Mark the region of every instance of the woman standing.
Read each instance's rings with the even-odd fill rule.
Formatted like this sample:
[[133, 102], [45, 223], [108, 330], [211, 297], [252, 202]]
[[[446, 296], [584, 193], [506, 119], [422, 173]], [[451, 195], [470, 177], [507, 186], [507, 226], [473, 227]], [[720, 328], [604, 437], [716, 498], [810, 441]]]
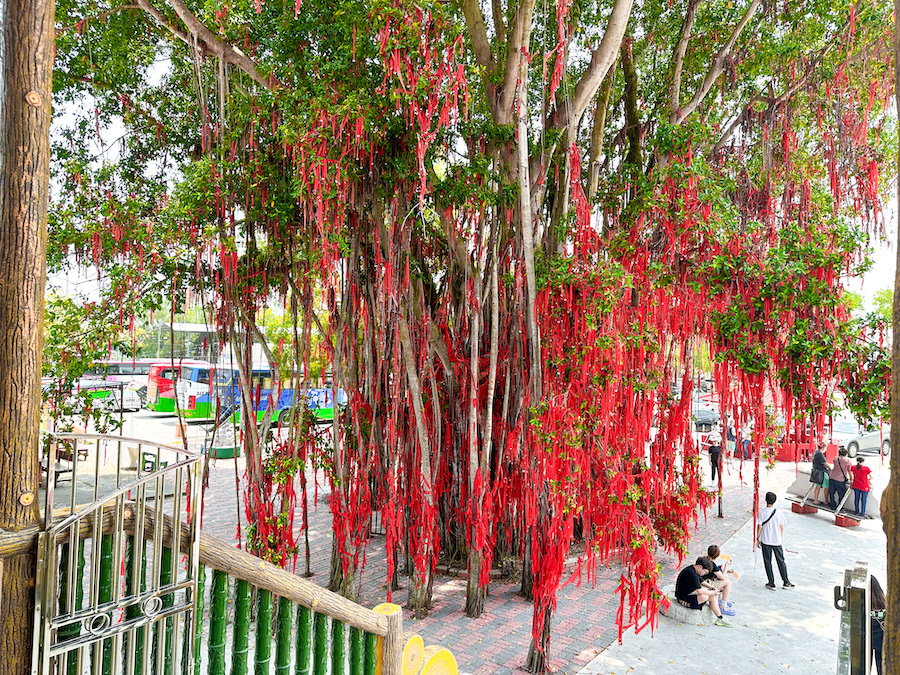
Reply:
[[871, 488], [870, 475], [871, 477], [871, 469], [864, 465], [864, 457], [857, 457], [857, 465], [853, 471], [853, 480], [851, 486], [854, 491], [854, 506], [856, 514], [863, 517], [866, 515], [866, 507], [868, 494]]
[[847, 484], [851, 476], [852, 470], [852, 464], [847, 457], [847, 449], [841, 448], [839, 452], [839, 456], [835, 458], [834, 465], [829, 475], [829, 502], [832, 509], [837, 512], [838, 507], [843, 500], [847, 490]]
[[[820, 492], [825, 484], [826, 473], [831, 471], [831, 467], [827, 461], [824, 453], [825, 443], [820, 441], [817, 449], [813, 457], [810, 477], [810, 481], [815, 485], [814, 494], [814, 502], [817, 504], [825, 505], [828, 503], [819, 499]], [[822, 496], [827, 496], [827, 492]]]

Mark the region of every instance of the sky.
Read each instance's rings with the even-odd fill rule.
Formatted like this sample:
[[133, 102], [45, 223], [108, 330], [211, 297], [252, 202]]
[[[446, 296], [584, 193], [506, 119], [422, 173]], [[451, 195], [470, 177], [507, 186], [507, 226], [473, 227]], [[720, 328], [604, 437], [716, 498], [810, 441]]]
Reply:
[[898, 223], [895, 196], [885, 207], [885, 220], [886, 240], [873, 242], [872, 258], [874, 263], [873, 268], [866, 273], [862, 279], [849, 280], [846, 284], [846, 289], [862, 295], [865, 304], [864, 308], [867, 312], [873, 309], [873, 297], [878, 291], [888, 288], [893, 289], [895, 273], [897, 249], [897, 233]]

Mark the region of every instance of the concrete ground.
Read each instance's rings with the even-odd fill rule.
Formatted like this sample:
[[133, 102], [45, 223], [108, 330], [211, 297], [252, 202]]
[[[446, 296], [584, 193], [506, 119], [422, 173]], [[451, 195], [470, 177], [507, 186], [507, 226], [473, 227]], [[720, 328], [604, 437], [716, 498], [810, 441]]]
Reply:
[[[776, 592], [765, 589], [766, 577], [760, 551], [752, 551], [753, 534], [751, 522], [747, 522], [720, 548], [743, 566], [744, 574], [733, 586], [732, 598], [738, 614], [730, 619], [734, 628], [681, 624], [662, 617], [655, 632], [626, 633], [621, 644], [613, 644], [578, 672], [582, 675], [613, 675], [651, 673], [692, 673], [708, 675], [725, 675], [751, 673], [833, 673], [836, 666], [840, 613], [833, 607], [834, 587], [842, 583], [844, 570], [860, 561], [868, 562], [870, 571], [885, 585], [886, 539], [879, 519], [864, 520], [858, 528], [839, 528], [834, 525], [834, 516], [824, 511], [807, 515], [793, 514], [780, 489], [779, 500], [775, 505], [786, 513], [784, 545], [788, 575], [797, 588], [783, 589], [775, 566]], [[889, 470], [873, 457], [866, 461], [875, 473], [875, 494], [880, 495], [887, 483]], [[791, 474], [789, 467], [780, 467], [778, 474]]]
[[[836, 663], [839, 614], [833, 607], [833, 587], [842, 582], [844, 569], [863, 559], [884, 582], [885, 542], [880, 520], [868, 520], [853, 529], [835, 527], [832, 514], [795, 515], [782, 497], [795, 476], [794, 464], [778, 464], [774, 470], [761, 470], [760, 494], [770, 489], [779, 495], [777, 506], [786, 512], [785, 546], [787, 566], [796, 589], [770, 591], [764, 588], [765, 576], [760, 554], [752, 550], [753, 463], [738, 463], [726, 468], [723, 494], [724, 518], [716, 518], [716, 506], [700, 516], [685, 562], [663, 552], [657, 556], [668, 583], [673, 583], [679, 569], [715, 542], [742, 567], [745, 575], [735, 584], [732, 598], [739, 613], [732, 620], [734, 627], [682, 625], [660, 616], [655, 631], [626, 632], [620, 646], [615, 623], [619, 569], [615, 565], [599, 570], [597, 585], [569, 585], [560, 590], [551, 630], [550, 666], [560, 675], [646, 673], [812, 673], [833, 672]], [[533, 607], [517, 594], [519, 585], [501, 581], [492, 583], [484, 614], [476, 620], [464, 617], [465, 580], [455, 576], [440, 576], [435, 579], [433, 611], [418, 622], [407, 613], [404, 618], [405, 629], [421, 634], [426, 643], [449, 647], [456, 657], [462, 673], [473, 675], [518, 675], [527, 656]], [[203, 530], [233, 542], [240, 506], [235, 482], [244, 474], [242, 459], [214, 461], [205, 500]], [[327, 582], [331, 542], [331, 515], [322, 495], [327, 491], [319, 474], [319, 501], [309, 500], [312, 581], [324, 586]], [[387, 600], [384, 537], [373, 536], [365, 552], [367, 563], [360, 582], [360, 603], [370, 607]], [[125, 434], [173, 443], [175, 432], [174, 418], [143, 412], [128, 417]], [[872, 456], [867, 463], [874, 471], [875, 493], [880, 495], [889, 477], [888, 467]], [[392, 602], [405, 603], [406, 588], [392, 593]], [[295, 570], [299, 573], [305, 568], [302, 553]]]

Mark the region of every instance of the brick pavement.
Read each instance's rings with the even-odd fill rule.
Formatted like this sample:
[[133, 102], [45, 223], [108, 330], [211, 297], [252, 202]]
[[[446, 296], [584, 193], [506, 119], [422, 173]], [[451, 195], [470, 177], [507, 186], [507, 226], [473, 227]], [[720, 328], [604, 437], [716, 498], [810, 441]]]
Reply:
[[[474, 620], [464, 616], [465, 579], [437, 575], [434, 584], [434, 608], [426, 619], [414, 620], [408, 612], [404, 617], [405, 629], [419, 633], [427, 644], [439, 644], [452, 650], [463, 673], [508, 675], [522, 673], [530, 642], [532, 605], [517, 594], [518, 585], [505, 582], [492, 583], [482, 616]], [[620, 567], [612, 565], [599, 570], [596, 585], [569, 585], [560, 590], [551, 630], [550, 665], [560, 674], [573, 674], [617, 639], [616, 616], [619, 596], [615, 593]], [[688, 559], [704, 554], [709, 543], [722, 544], [752, 516], [752, 464], [745, 463], [743, 480], [739, 479], [737, 467], [727, 471], [723, 496], [724, 518], [718, 518], [715, 504], [705, 515], [701, 513], [689, 549]], [[203, 531], [229, 541], [235, 541], [237, 508], [235, 477], [235, 460], [217, 460], [211, 464], [209, 486], [205, 498]], [[331, 546], [331, 515], [326, 501], [327, 489], [319, 475], [319, 501], [309, 504], [312, 581], [324, 586], [328, 580]], [[360, 603], [370, 607], [387, 600], [386, 582], [387, 568], [384, 537], [375, 535], [366, 550], [366, 565], [361, 576]], [[661, 552], [657, 557], [664, 574], [663, 584], [671, 582], [679, 567], [678, 557]], [[402, 605], [407, 600], [405, 587], [393, 593], [392, 601]], [[295, 569], [302, 571], [304, 564], [302, 554]], [[239, 473], [243, 472], [242, 460], [237, 460]], [[299, 507], [296, 518], [299, 527]]]

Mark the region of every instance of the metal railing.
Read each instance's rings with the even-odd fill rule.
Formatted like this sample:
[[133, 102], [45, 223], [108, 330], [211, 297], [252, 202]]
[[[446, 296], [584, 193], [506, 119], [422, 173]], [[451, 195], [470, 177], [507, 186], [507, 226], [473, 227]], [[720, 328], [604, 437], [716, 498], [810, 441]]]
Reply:
[[[199, 485], [202, 456], [176, 447], [99, 434], [62, 434], [49, 436], [42, 531], [38, 535], [34, 647], [35, 672], [41, 675], [95, 673], [170, 673], [173, 660], [189, 654], [195, 641], [199, 564]], [[168, 521], [182, 525], [174, 529], [174, 541], [164, 541], [163, 524]], [[56, 485], [68, 473], [68, 483]]]
[[[52, 438], [51, 460], [71, 462], [69, 494], [61, 494], [55, 485], [60, 473], [47, 470], [44, 526], [38, 534], [38, 574], [35, 620], [35, 674], [188, 675], [246, 675], [252, 666], [255, 675], [376, 675], [456, 674], [456, 662], [448, 650], [425, 645], [419, 636], [403, 633], [402, 608], [387, 603], [370, 610], [198, 530], [200, 456], [177, 448], [113, 436], [64, 434]], [[20, 533], [0, 550], [26, 546], [27, 536]], [[79, 443], [90, 445], [86, 460], [78, 458]], [[67, 507], [55, 509], [57, 497]], [[138, 460], [124, 466], [124, 457]], [[115, 445], [115, 461], [108, 461]]]

